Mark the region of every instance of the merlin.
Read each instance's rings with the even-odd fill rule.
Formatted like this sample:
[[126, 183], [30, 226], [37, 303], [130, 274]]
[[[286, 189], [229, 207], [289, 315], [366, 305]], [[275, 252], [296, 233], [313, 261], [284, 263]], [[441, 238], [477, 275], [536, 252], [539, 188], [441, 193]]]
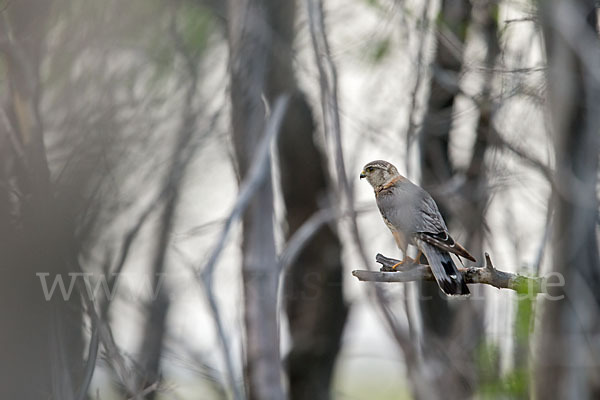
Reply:
[[[441, 290], [447, 295], [469, 295], [470, 293], [462, 275], [458, 270], [451, 257], [451, 253], [475, 262], [475, 258], [463, 247], [450, 236], [444, 220], [440, 213], [437, 205], [429, 193], [398, 173], [397, 168], [387, 161], [378, 160], [367, 163], [361, 172], [360, 179], [365, 178], [374, 189], [377, 204], [384, 221], [391, 232], [399, 248], [403, 253], [403, 259], [392, 268], [408, 263], [420, 262], [421, 255], [424, 255]], [[409, 244], [416, 246], [418, 253], [414, 260], [407, 256], [407, 249]]]

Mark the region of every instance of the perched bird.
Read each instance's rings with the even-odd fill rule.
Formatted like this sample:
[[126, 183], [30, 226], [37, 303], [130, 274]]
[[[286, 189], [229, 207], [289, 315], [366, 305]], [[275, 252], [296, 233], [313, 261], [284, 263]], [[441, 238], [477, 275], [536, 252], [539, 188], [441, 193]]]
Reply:
[[[450, 236], [446, 225], [433, 198], [427, 192], [398, 173], [397, 168], [387, 161], [377, 160], [365, 165], [360, 175], [360, 179], [365, 178], [374, 189], [377, 204], [385, 223], [391, 231], [398, 246], [403, 251], [403, 259], [394, 268], [407, 262], [419, 262], [421, 255], [425, 255], [432, 272], [441, 290], [448, 295], [466, 295], [470, 294], [462, 275], [457, 269], [451, 258], [450, 253], [476, 262], [473, 256]], [[414, 261], [407, 256], [407, 249], [409, 244], [415, 245], [419, 251]]]

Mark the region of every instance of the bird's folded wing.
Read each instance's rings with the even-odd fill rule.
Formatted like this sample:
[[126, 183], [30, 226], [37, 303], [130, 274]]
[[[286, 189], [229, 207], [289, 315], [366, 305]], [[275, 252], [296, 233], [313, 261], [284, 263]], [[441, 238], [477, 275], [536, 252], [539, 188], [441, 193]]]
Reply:
[[465, 258], [474, 262], [477, 260], [465, 249], [450, 236], [448, 232], [443, 232], [434, 233], [428, 232], [421, 232], [417, 233], [417, 237], [423, 241], [437, 247], [441, 249]]
[[417, 228], [417, 236], [424, 241], [447, 251], [475, 262], [475, 258], [465, 249], [451, 237], [449, 233], [437, 206], [433, 199], [428, 195], [421, 204], [421, 222]]

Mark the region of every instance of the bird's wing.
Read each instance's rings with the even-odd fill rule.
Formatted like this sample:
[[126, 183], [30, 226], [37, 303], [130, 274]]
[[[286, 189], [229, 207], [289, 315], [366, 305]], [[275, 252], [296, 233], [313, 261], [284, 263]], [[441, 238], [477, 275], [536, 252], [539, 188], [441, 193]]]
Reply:
[[449, 233], [445, 223], [433, 198], [422, 188], [409, 182], [403, 182], [402, 184], [389, 189], [380, 191], [377, 196], [377, 203], [386, 224], [390, 225], [406, 239], [411, 238], [419, 239], [443, 250], [456, 254], [472, 261], [476, 261], [460, 244], [456, 243]]
[[418, 223], [415, 230], [417, 237], [425, 242], [447, 251], [475, 262], [475, 258], [465, 249], [451, 237], [445, 223], [433, 198], [425, 192], [426, 195], [420, 203], [418, 212], [420, 217], [416, 219]]

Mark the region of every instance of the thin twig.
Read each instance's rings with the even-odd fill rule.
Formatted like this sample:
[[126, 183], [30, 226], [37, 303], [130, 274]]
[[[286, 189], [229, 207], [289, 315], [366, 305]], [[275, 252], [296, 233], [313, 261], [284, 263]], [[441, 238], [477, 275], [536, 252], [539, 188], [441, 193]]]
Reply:
[[326, 209], [322, 209], [316, 212], [300, 226], [288, 241], [279, 258], [279, 268], [280, 272], [284, 270], [289, 266], [293, 264], [306, 245], [325, 224], [334, 220], [337, 216], [334, 209], [328, 208]]
[[23, 147], [17, 133], [14, 128], [7, 115], [6, 111], [4, 107], [0, 107], [0, 120], [6, 131], [7, 135], [17, 157], [27, 169], [28, 164]]
[[84, 377], [76, 399], [81, 400], [85, 400], [88, 396], [89, 389], [95, 369], [99, 347], [99, 331], [98, 327], [99, 323], [99, 319], [94, 307], [95, 307], [94, 302], [86, 296], [82, 295], [87, 304], [88, 312], [91, 323], [91, 333], [90, 342], [88, 348], [88, 355], [84, 371]]
[[[430, 8], [430, 1], [428, 0], [423, 7], [420, 23], [423, 24], [421, 32], [420, 43], [418, 50], [417, 56], [416, 77], [411, 97], [411, 102], [408, 115], [408, 128], [406, 134], [406, 139], [405, 143], [406, 147], [406, 153], [405, 157], [406, 161], [406, 171], [410, 171], [410, 148], [415, 138], [417, 125], [416, 120], [416, 113], [418, 106], [418, 98], [419, 90], [423, 76], [422, 69], [424, 54], [424, 50], [426, 46], [426, 39], [428, 28], [428, 12]], [[410, 176], [408, 172], [406, 176]]]
[[539, 23], [538, 18], [534, 16], [529, 16], [531, 17], [516, 18], [512, 19], [508, 19], [504, 20], [504, 22], [506, 25], [514, 23], [523, 22], [528, 22]]
[[157, 391], [159, 387], [159, 382], [157, 381], [153, 383], [144, 388], [143, 390], [133, 396], [128, 398], [128, 400], [135, 400], [139, 398], [143, 398], [145, 396], [149, 394]]
[[211, 279], [216, 263], [225, 244], [226, 239], [234, 225], [242, 216], [254, 194], [260, 187], [267, 174], [270, 158], [270, 151], [271, 145], [276, 139], [289, 99], [288, 95], [282, 95], [276, 100], [273, 113], [266, 127], [266, 133], [258, 147], [247, 177], [241, 185], [239, 194], [233, 209], [228, 217], [210, 256], [202, 271], [203, 279]]
[[505, 139], [499, 131], [492, 127], [491, 131], [492, 137], [492, 141], [497, 145], [508, 150], [517, 156], [522, 160], [539, 171], [550, 184], [552, 187], [556, 186], [553, 170], [543, 162], [539, 160], [525, 150]]

